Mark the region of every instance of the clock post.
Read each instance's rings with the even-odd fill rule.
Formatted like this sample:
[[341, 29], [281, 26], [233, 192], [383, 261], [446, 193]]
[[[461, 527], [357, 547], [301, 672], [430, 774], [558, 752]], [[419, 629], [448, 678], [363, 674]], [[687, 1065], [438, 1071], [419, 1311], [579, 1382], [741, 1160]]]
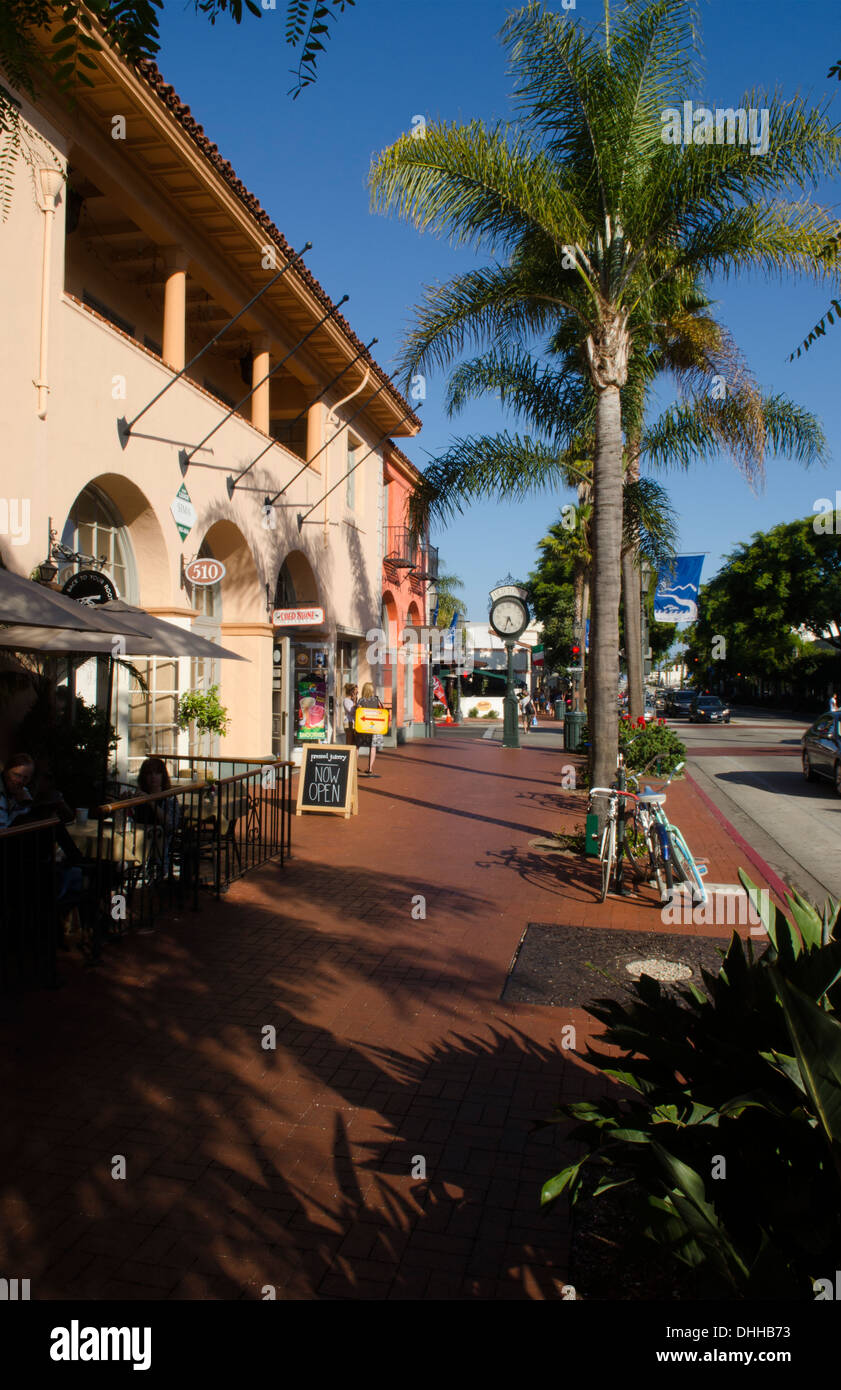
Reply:
[[514, 691], [514, 642], [506, 640], [507, 658], [507, 678], [504, 702], [503, 747], [514, 748], [520, 748], [519, 727], [519, 712]]
[[490, 592], [490, 624], [494, 632], [504, 641], [507, 652], [507, 671], [506, 692], [504, 700], [503, 747], [520, 748], [518, 710], [514, 687], [514, 651], [516, 643], [527, 627], [529, 622], [528, 591], [518, 584], [511, 582], [500, 585]]

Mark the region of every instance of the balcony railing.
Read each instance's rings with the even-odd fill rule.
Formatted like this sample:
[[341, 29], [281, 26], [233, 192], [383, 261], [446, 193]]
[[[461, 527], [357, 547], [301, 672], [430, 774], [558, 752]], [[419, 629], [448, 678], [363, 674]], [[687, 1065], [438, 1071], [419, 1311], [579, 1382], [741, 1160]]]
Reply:
[[428, 582], [437, 581], [439, 570], [438, 548], [427, 543], [422, 549], [418, 566], [415, 570], [413, 577]]
[[387, 528], [386, 546], [384, 558], [386, 562], [396, 567], [412, 570], [416, 568], [419, 559], [417, 542], [413, 539], [409, 528], [400, 526]]

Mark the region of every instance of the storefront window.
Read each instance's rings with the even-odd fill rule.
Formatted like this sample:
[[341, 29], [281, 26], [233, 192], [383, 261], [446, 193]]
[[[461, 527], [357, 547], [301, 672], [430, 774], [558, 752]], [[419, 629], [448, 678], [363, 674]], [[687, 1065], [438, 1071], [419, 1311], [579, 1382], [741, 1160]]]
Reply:
[[[211, 585], [192, 585], [193, 606], [199, 614], [193, 621], [192, 628], [196, 634], [212, 642], [220, 643], [221, 637], [222, 600], [222, 582]], [[221, 662], [217, 660], [194, 658], [191, 663], [191, 689], [206, 691], [213, 685], [221, 686]], [[217, 756], [219, 751], [219, 736], [208, 733], [197, 733], [191, 727], [189, 751], [190, 756]], [[197, 559], [209, 559], [216, 558], [206, 540], [199, 549]]]
[[129, 770], [135, 774], [142, 760], [153, 755], [165, 757], [177, 752], [178, 659], [168, 658], [133, 663], [139, 669], [147, 689], [143, 690], [135, 678], [131, 677], [129, 697], [129, 727], [128, 744]]
[[[135, 588], [134, 570], [127, 533], [116, 510], [107, 498], [95, 486], [88, 486], [78, 496], [71, 509], [60, 539], [68, 549], [104, 561], [104, 570], [113, 581], [121, 597], [132, 602]], [[63, 585], [72, 574], [89, 567], [89, 562], [73, 562], [60, 565], [59, 584]]]

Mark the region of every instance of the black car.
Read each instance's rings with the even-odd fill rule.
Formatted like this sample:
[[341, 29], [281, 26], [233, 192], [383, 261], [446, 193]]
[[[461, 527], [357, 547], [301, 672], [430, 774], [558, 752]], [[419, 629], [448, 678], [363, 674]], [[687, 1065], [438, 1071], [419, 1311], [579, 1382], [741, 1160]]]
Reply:
[[809, 781], [814, 781], [818, 775], [833, 781], [837, 793], [841, 796], [841, 716], [834, 713], [825, 713], [801, 736], [803, 776]]
[[690, 707], [689, 714], [689, 722], [718, 722], [730, 724], [731, 712], [718, 696], [704, 695], [695, 697]]
[[673, 715], [684, 716], [689, 715], [696, 693], [690, 690], [679, 690], [669, 692], [667, 699], [667, 712]]

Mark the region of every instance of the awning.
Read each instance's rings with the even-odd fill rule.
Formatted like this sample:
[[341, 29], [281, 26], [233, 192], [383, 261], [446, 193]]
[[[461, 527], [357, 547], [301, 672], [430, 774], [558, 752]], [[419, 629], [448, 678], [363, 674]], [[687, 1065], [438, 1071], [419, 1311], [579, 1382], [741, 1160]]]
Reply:
[[4, 569], [0, 569], [0, 623], [24, 624], [32, 626], [102, 632], [114, 632], [113, 620], [99, 614], [96, 607], [82, 604], [49, 587], [35, 582]]
[[159, 630], [154, 637], [128, 631], [127, 621], [119, 632], [78, 632], [56, 628], [33, 627], [18, 625], [0, 629], [0, 647], [10, 649], [58, 655], [104, 655], [136, 657], [170, 657], [188, 656], [204, 659], [247, 659], [186, 629], [150, 617]]

